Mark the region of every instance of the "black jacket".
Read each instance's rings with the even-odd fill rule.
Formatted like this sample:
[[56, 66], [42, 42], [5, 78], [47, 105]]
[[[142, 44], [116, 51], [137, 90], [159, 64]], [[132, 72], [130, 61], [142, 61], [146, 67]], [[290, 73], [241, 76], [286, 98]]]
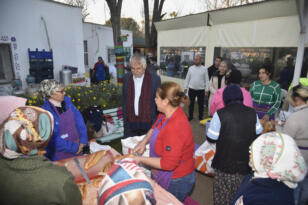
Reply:
[[218, 140], [216, 144], [216, 152], [214, 157], [212, 166], [215, 168], [227, 173], [233, 174], [237, 173], [242, 174], [248, 174], [251, 170], [248, 164], [249, 160], [249, 147], [253, 141], [256, 137], [256, 126], [257, 118], [255, 110], [242, 104], [236, 103], [235, 104], [231, 104], [217, 111], [221, 124], [221, 126]]

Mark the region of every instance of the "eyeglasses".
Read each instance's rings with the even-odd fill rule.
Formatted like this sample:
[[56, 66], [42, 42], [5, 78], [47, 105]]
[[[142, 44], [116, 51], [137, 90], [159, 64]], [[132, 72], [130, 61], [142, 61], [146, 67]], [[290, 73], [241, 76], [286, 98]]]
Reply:
[[59, 91], [55, 91], [58, 92], [62, 94], [66, 93], [65, 92], [65, 90], [61, 90]]

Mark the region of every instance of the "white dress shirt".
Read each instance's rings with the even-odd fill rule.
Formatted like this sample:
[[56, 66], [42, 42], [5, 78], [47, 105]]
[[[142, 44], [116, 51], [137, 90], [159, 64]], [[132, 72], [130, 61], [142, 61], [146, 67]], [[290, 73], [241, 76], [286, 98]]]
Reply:
[[133, 76], [134, 84], [135, 94], [134, 101], [134, 105], [135, 115], [138, 116], [139, 112], [139, 101], [141, 93], [142, 85], [144, 77], [144, 73], [140, 78], [135, 78], [137, 77]]

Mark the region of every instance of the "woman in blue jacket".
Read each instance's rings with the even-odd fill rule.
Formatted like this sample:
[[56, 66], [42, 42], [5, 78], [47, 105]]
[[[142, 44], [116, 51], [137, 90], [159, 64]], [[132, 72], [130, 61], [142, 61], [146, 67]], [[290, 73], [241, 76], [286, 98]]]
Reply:
[[43, 95], [45, 99], [45, 103], [42, 107], [46, 110], [50, 111], [54, 117], [54, 129], [53, 134], [51, 140], [48, 145], [47, 150], [46, 156], [53, 161], [72, 157], [77, 155], [81, 155], [83, 147], [88, 144], [87, 132], [85, 124], [82, 115], [72, 103], [70, 98], [65, 96], [65, 92], [64, 88], [60, 83], [55, 80], [43, 80], [40, 85], [40, 91]]

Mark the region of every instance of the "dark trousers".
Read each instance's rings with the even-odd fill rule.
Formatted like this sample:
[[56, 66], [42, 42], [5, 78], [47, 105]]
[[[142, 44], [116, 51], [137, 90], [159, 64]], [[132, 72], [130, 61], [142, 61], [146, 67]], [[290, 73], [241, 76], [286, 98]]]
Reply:
[[195, 101], [196, 96], [197, 98], [197, 99], [199, 110], [199, 120], [203, 119], [203, 106], [204, 102], [205, 90], [198, 90], [190, 89], [189, 87], [189, 97], [190, 101], [189, 110], [189, 118], [192, 119], [193, 117], [194, 107]]

